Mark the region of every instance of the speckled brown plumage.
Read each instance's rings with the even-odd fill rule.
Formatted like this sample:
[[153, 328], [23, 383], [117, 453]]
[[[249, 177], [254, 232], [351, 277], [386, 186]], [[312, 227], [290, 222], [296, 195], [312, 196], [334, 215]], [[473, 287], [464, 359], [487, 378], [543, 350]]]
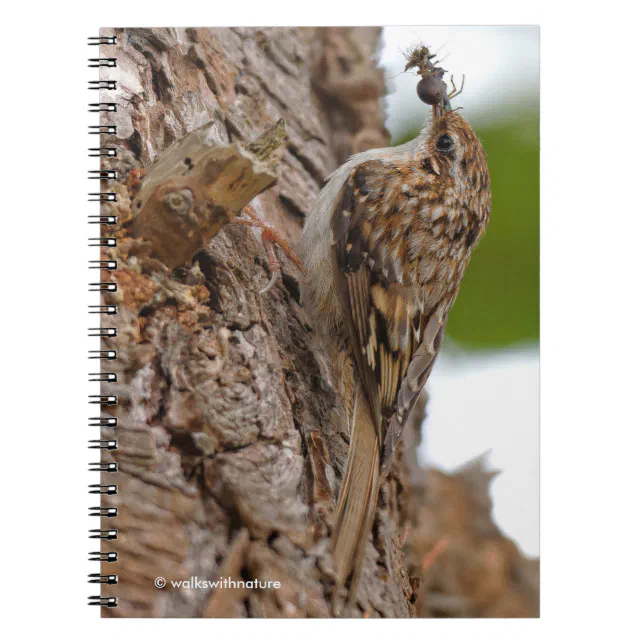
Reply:
[[407, 419], [429, 375], [442, 342], [445, 326], [472, 252], [486, 228], [490, 212], [489, 176], [483, 146], [461, 114], [437, 105], [432, 118], [415, 140], [397, 148], [368, 151], [354, 157], [330, 177], [306, 223], [301, 247], [306, 273], [303, 298], [319, 333], [328, 342], [341, 372], [337, 377], [344, 388], [352, 431], [348, 462], [339, 498], [334, 542], [340, 587], [353, 569], [353, 591], [357, 581], [363, 550], [371, 530], [381, 475], [385, 475]]
[[[386, 159], [365, 162], [354, 169], [346, 182], [341, 199], [332, 217], [331, 224], [339, 277], [336, 281], [362, 353], [357, 365], [376, 416], [381, 447], [386, 448], [382, 462], [386, 467], [399, 436], [390, 434], [392, 416], [396, 426], [402, 427], [431, 366], [431, 360], [425, 359], [422, 370], [414, 370], [414, 378], [403, 386], [410, 362], [420, 346], [429, 321], [435, 319], [436, 336], [432, 343], [438, 345], [447, 315], [455, 298], [473, 248], [486, 226], [489, 214], [489, 179], [483, 150], [472, 130], [458, 113], [449, 112], [434, 125], [425, 146], [406, 163], [391, 162]], [[453, 141], [448, 147], [446, 137]], [[444, 150], [437, 149], [442, 141]]]

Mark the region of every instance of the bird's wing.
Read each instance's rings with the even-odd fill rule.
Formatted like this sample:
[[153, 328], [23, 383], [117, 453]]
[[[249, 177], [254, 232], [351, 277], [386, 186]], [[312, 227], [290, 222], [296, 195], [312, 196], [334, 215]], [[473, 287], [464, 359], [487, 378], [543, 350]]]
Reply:
[[331, 221], [336, 263], [336, 285], [350, 329], [351, 341], [361, 379], [374, 417], [383, 464], [387, 467], [406, 421], [428, 376], [441, 341], [444, 321], [439, 319], [435, 311], [426, 312], [417, 287], [410, 282], [404, 261], [390, 249], [402, 246], [390, 244], [380, 225], [396, 210], [405, 205], [392, 187], [397, 180], [395, 170], [379, 161], [368, 161], [359, 165], [351, 172], [337, 198]]
[[434, 312], [426, 321], [422, 334], [422, 340], [416, 347], [397, 396], [397, 405], [396, 414], [392, 416], [386, 429], [384, 441], [382, 448], [381, 464], [383, 475], [387, 474], [393, 457], [396, 446], [401, 437], [408, 418], [414, 407], [419, 396], [425, 385], [433, 367], [443, 339], [446, 322], [446, 317]]

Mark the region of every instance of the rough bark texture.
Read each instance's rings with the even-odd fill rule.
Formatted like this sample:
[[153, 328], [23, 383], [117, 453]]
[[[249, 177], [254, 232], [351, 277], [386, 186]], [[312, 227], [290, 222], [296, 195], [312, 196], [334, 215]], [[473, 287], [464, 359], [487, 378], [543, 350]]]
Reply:
[[[222, 145], [238, 142], [246, 146], [281, 118], [286, 119], [287, 140], [277, 171], [277, 184], [254, 200], [255, 208], [297, 243], [302, 222], [326, 176], [352, 153], [387, 142], [379, 100], [384, 93], [384, 80], [373, 59], [380, 29], [324, 29], [105, 30], [103, 35], [118, 35], [118, 46], [105, 48], [103, 54], [117, 57], [120, 88], [117, 113], [104, 121], [118, 125], [117, 135], [103, 141], [118, 148], [119, 158], [103, 167], [119, 170], [119, 181], [107, 182], [105, 189], [117, 193], [118, 203], [104, 205], [104, 213], [119, 215], [118, 249], [105, 255], [118, 259], [117, 293], [105, 296], [105, 304], [119, 304], [119, 314], [105, 318], [104, 326], [117, 326], [119, 335], [104, 346], [118, 351], [118, 384], [104, 386], [104, 393], [118, 393], [118, 428], [104, 433], [118, 438], [118, 475], [104, 475], [104, 481], [118, 483], [117, 518], [104, 523], [118, 529], [118, 562], [103, 569], [119, 575], [118, 607], [105, 613], [120, 616], [330, 616], [333, 573], [328, 547], [334, 502], [349, 444], [334, 388], [312, 343], [311, 327], [298, 303], [298, 269], [282, 254], [283, 279], [268, 294], [257, 294], [268, 278], [264, 250], [250, 229], [233, 223], [225, 227], [191, 260], [172, 272], [128, 225], [137, 206], [131, 171], [149, 167], [169, 146], [210, 121]], [[402, 482], [395, 475], [383, 490], [375, 547], [371, 545], [358, 605], [349, 607], [349, 615], [407, 616], [413, 613], [412, 594], [399, 542]], [[173, 589], [170, 581], [192, 579], [280, 580], [281, 589]], [[154, 579], [161, 576], [168, 580], [165, 589], [155, 588]]]
[[[104, 385], [103, 394], [118, 394], [118, 406], [102, 410], [118, 418], [118, 428], [104, 430], [103, 438], [118, 438], [118, 451], [104, 454], [104, 462], [118, 461], [118, 474], [103, 474], [102, 483], [118, 484], [118, 494], [102, 504], [118, 507], [118, 518], [103, 520], [103, 528], [119, 528], [118, 539], [102, 549], [118, 551], [118, 562], [102, 565], [102, 573], [120, 576], [114, 594], [119, 598], [118, 608], [103, 609], [105, 616], [331, 617], [334, 572], [328, 546], [335, 501], [348, 449], [348, 438], [334, 384], [328, 379], [324, 356], [316, 350], [310, 325], [299, 303], [298, 268], [281, 252], [282, 279], [265, 295], [258, 292], [269, 281], [265, 253], [252, 229], [223, 220], [209, 220], [201, 250], [180, 266], [163, 262], [146, 237], [149, 225], [136, 224], [139, 170], [149, 169], [166, 149], [209, 122], [208, 135], [221, 145], [253, 150], [251, 143], [283, 117], [288, 137], [274, 166], [276, 183], [253, 200], [256, 210], [297, 244], [302, 223], [326, 176], [352, 153], [387, 144], [381, 101], [385, 88], [375, 57], [381, 31], [377, 28], [267, 29], [104, 29], [101, 35], [117, 35], [119, 44], [102, 48], [101, 56], [116, 56], [119, 68], [102, 73], [119, 82], [117, 114], [108, 114], [102, 122], [117, 124], [117, 134], [102, 137], [101, 144], [117, 147], [118, 159], [105, 159], [102, 169], [119, 171], [118, 180], [103, 182], [102, 190], [116, 193], [117, 202], [103, 204], [102, 214], [119, 216], [117, 249], [104, 249], [103, 259], [117, 259], [119, 268], [109, 275], [119, 290], [104, 295], [104, 304], [118, 304], [118, 314], [102, 317], [102, 326], [118, 328], [118, 337], [103, 341], [103, 348], [119, 352], [108, 370], [118, 373], [118, 383]], [[346, 608], [345, 616], [414, 617], [421, 580], [410, 581], [402, 550], [413, 519], [424, 504], [425, 478], [411, 452], [400, 453], [381, 492], [373, 542], [369, 544], [357, 603]], [[173, 588], [171, 582], [193, 578], [280, 581], [279, 589]], [[423, 549], [436, 544], [412, 538], [411, 565], [419, 576], [425, 568]], [[441, 613], [428, 599], [421, 615]], [[176, 208], [176, 202], [160, 200], [160, 207]], [[158, 576], [167, 580], [164, 589], [154, 586]]]

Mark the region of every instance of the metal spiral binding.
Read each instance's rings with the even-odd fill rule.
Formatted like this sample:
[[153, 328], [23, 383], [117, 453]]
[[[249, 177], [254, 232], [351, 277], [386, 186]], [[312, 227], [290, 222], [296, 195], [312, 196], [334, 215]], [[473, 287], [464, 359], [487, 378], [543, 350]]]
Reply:
[[[117, 485], [106, 481], [110, 474], [118, 473], [118, 463], [104, 461], [89, 462], [89, 471], [100, 473], [100, 483], [89, 485], [89, 493], [105, 498], [119, 494]], [[103, 122], [117, 111], [117, 102], [101, 98], [87, 105], [90, 113], [98, 114], [101, 121], [98, 125], [89, 125], [89, 133], [96, 135], [116, 135], [118, 126]], [[102, 504], [88, 508], [91, 517], [99, 517], [102, 523], [101, 528], [89, 531], [89, 539], [99, 539], [100, 543], [118, 541], [118, 532], [117, 528], [105, 528], [104, 522], [116, 518], [118, 514], [118, 508]], [[116, 260], [100, 259], [89, 261], [89, 269], [99, 271], [100, 277], [89, 283], [89, 292], [112, 293], [117, 291], [117, 283], [104, 278], [118, 268]], [[116, 45], [116, 36], [99, 36], [88, 38], [88, 46], [101, 46], [100, 55], [88, 59], [88, 67], [106, 71], [115, 68], [117, 63], [116, 57], [104, 54], [113, 52], [102, 48]], [[118, 224], [117, 216], [100, 214], [89, 215], [88, 224], [101, 226], [99, 234], [88, 239], [88, 246], [99, 248], [116, 248], [117, 238], [105, 234], [104, 227], [114, 227]], [[88, 417], [88, 427], [115, 429], [119, 421], [113, 416], [98, 415]], [[101, 409], [119, 404], [117, 396], [102, 393], [89, 396], [89, 405], [99, 405]], [[89, 551], [89, 561], [99, 561], [103, 567], [118, 560], [117, 551]], [[118, 440], [89, 439], [88, 449], [112, 452], [118, 449]], [[118, 584], [118, 575], [101, 573], [88, 574], [88, 583], [110, 586]], [[88, 605], [112, 608], [118, 606], [118, 598], [114, 596], [93, 595], [88, 597]], [[114, 170], [89, 170], [88, 179], [100, 182], [118, 180], [118, 172]], [[88, 193], [88, 202], [109, 203], [117, 202], [116, 193], [102, 190]], [[88, 149], [88, 157], [117, 158], [117, 148], [104, 145]], [[101, 79], [89, 81], [88, 89], [94, 91], [114, 91], [117, 87], [116, 80]], [[114, 383], [118, 380], [117, 373], [101, 370], [89, 374], [89, 382]], [[88, 337], [113, 338], [117, 336], [117, 328], [100, 326], [88, 328]], [[118, 357], [115, 350], [100, 349], [89, 351], [89, 360], [114, 361]], [[114, 304], [89, 305], [89, 313], [97, 315], [116, 315], [119, 311]]]
[[116, 112], [116, 103], [111, 102], [107, 103], [95, 103], [89, 104], [89, 112]]
[[[91, 600], [88, 602], [90, 606], [115, 607], [117, 606], [117, 597], [112, 597], [91, 596], [87, 599]], [[118, 583], [117, 581], [113, 583]]]
[[116, 81], [98, 80], [96, 81], [89, 81], [88, 89], [93, 90], [99, 90], [103, 89], [110, 90], [116, 90]]
[[112, 406], [117, 404], [118, 402], [117, 396], [113, 395], [89, 395], [89, 404], [98, 404], [106, 406]]
[[104, 156], [116, 158], [117, 154], [115, 148], [108, 147], [89, 148], [89, 153], [90, 151], [89, 157], [100, 157]]
[[91, 337], [99, 337], [103, 338], [112, 337], [112, 338], [117, 336], [117, 329], [108, 327], [99, 327], [97, 328], [89, 328], [88, 331], [89, 331], [88, 336]]

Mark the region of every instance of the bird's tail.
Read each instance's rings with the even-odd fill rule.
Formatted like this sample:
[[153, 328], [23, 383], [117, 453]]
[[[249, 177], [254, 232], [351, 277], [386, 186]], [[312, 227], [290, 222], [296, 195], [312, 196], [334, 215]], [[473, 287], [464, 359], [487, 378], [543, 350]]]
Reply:
[[355, 596], [365, 550], [371, 531], [378, 497], [380, 473], [380, 452], [376, 429], [368, 403], [360, 388], [354, 405], [353, 422], [348, 458], [337, 506], [336, 523], [332, 541], [337, 574], [337, 588], [343, 587], [349, 575], [353, 573], [349, 598], [351, 599]]

